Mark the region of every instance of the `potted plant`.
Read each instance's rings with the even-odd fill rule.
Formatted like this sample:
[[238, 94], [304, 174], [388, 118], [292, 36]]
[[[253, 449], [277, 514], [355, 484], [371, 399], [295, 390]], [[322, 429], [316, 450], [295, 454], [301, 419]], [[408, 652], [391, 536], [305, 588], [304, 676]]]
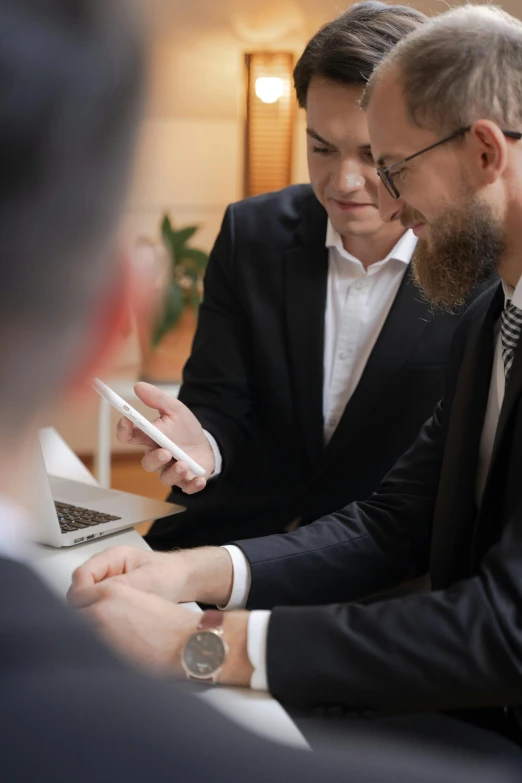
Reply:
[[190, 246], [190, 241], [198, 229], [198, 225], [175, 229], [169, 215], [164, 215], [161, 225], [161, 237], [169, 259], [168, 278], [162, 305], [158, 317], [152, 325], [152, 332], [150, 336], [150, 351], [143, 368], [143, 378], [155, 382], [171, 382], [180, 380], [183, 367], [190, 353], [197, 322], [197, 314], [203, 291], [203, 276], [208, 260], [208, 254], [201, 250]]

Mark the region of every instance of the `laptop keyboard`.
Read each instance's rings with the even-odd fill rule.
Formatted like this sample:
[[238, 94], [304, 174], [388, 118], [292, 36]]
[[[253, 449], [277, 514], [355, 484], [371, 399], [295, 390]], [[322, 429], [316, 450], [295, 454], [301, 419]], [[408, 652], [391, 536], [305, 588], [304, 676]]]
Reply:
[[81, 530], [121, 519], [121, 517], [108, 515], [97, 511], [75, 506], [61, 502], [55, 501], [55, 505], [59, 523], [62, 533], [66, 533]]

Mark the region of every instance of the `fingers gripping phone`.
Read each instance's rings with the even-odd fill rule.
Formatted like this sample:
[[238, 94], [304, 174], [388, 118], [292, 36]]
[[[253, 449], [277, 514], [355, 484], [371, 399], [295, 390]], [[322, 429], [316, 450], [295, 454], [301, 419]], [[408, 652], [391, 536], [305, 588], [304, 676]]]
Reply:
[[100, 380], [95, 378], [92, 384], [92, 388], [104, 399], [143, 432], [147, 435], [160, 447], [168, 451], [172, 456], [176, 460], [185, 462], [193, 473], [199, 477], [205, 477], [205, 470], [186, 453], [136, 410], [132, 406]]

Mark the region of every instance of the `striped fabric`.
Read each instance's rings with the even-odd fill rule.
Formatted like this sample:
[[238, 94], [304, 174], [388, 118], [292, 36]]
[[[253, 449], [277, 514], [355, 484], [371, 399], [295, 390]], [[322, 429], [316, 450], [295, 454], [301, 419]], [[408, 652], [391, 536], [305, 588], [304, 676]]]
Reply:
[[505, 368], [506, 384], [507, 384], [515, 352], [519, 339], [522, 326], [522, 310], [514, 305], [508, 300], [501, 316], [501, 332], [502, 354]]

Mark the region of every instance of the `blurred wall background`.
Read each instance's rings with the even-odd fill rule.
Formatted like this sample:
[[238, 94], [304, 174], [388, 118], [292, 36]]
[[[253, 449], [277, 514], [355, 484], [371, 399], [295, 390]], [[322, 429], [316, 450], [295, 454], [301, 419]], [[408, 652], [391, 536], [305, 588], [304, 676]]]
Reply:
[[[156, 44], [152, 63], [150, 104], [144, 130], [139, 165], [125, 223], [129, 235], [156, 233], [160, 214], [166, 207], [177, 224], [197, 223], [202, 226], [197, 242], [206, 249], [210, 249], [217, 233], [226, 205], [243, 197], [244, 52], [267, 49], [294, 52], [297, 58], [314, 30], [337, 14], [340, 8], [328, 0], [195, 0], [187, 2], [176, 1], [169, 3], [157, 3], [154, 7]], [[292, 179], [297, 182], [307, 181], [303, 126], [296, 122]]]

